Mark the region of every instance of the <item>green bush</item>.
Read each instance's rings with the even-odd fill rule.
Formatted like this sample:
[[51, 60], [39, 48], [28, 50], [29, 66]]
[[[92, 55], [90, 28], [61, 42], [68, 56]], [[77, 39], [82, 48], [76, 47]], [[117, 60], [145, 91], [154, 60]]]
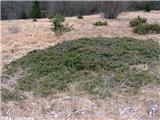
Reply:
[[56, 16], [52, 18], [52, 29], [51, 27], [52, 31], [53, 31], [57, 34], [65, 32], [67, 32], [73, 29], [73, 26], [70, 26], [67, 24], [64, 25], [63, 22], [65, 21], [65, 17], [62, 15], [56, 15]]
[[59, 30], [63, 27], [62, 23], [65, 21], [65, 17], [61, 15], [56, 15], [56, 16], [52, 18], [52, 30], [56, 32], [61, 31]]
[[143, 18], [139, 16], [135, 18], [130, 21], [130, 26], [133, 27], [134, 27], [140, 24], [148, 22], [147, 21], [147, 19], [145, 18]]
[[106, 26], [107, 25], [107, 21], [99, 21], [94, 23], [93, 24], [93, 25], [98, 26]]
[[134, 28], [134, 32], [139, 34], [143, 34], [156, 33], [160, 33], [160, 24], [155, 24], [157, 23], [153, 24], [144, 23], [142, 24], [141, 24], [137, 26]]
[[2, 77], [7, 80], [9, 76], [15, 76], [18, 70], [21, 69], [24, 71], [23, 77], [17, 79], [17, 83], [15, 87], [18, 90], [27, 91], [31, 91], [35, 94], [45, 96], [49, 94], [53, 94], [55, 92], [68, 90], [70, 84], [78, 83], [77, 89], [83, 90], [93, 94], [97, 94], [104, 98], [105, 96], [109, 96], [112, 92], [116, 91], [131, 90], [138, 90], [142, 86], [154, 81], [154, 77], [149, 70], [143, 71], [139, 71], [129, 68], [134, 65], [145, 64], [151, 65], [150, 64], [155, 61], [159, 61], [160, 48], [158, 42], [149, 40], [143, 41], [130, 38], [103, 38], [99, 37], [97, 38], [83, 38], [76, 40], [63, 42], [56, 45], [43, 50], [35, 50], [29, 53], [25, 56], [5, 66], [5, 71]]

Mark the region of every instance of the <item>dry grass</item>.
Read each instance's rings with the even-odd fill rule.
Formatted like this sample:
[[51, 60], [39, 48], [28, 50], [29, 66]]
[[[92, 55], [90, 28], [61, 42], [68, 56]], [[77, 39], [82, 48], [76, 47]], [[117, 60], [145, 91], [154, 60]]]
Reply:
[[[54, 45], [59, 42], [66, 40], [71, 40], [82, 37], [94, 37], [98, 36], [109, 37], [120, 37], [124, 36], [137, 38], [140, 39], [149, 39], [160, 40], [160, 34], [158, 34], [138, 35], [132, 32], [132, 28], [129, 27], [129, 21], [133, 18], [139, 15], [140, 16], [147, 18], [149, 22], [160, 21], [160, 11], [152, 11], [149, 13], [139, 11], [141, 12], [127, 12], [120, 14], [117, 20], [107, 20], [108, 22], [108, 26], [105, 26], [97, 27], [92, 24], [97, 21], [104, 20], [104, 18], [102, 18], [98, 15], [84, 16], [84, 19], [79, 20], [77, 17], [67, 17], [66, 19], [66, 23], [67, 23], [74, 26], [74, 30], [71, 31], [66, 33], [61, 36], [56, 36], [51, 30], [51, 22], [49, 22], [49, 19], [39, 19], [38, 22], [32, 22], [32, 20], [31, 19], [27, 20], [18, 20], [2, 21], [2, 40], [1, 42], [3, 46], [2, 49], [2, 64], [5, 64], [10, 62], [27, 54], [27, 52], [31, 51], [34, 49], [40, 49], [45, 48], [51, 45]], [[22, 30], [18, 33], [14, 34], [10, 34], [7, 27], [15, 25], [16, 23], [21, 29]]]
[[75, 93], [71, 92], [65, 93], [59, 93], [52, 95], [47, 98], [36, 98], [30, 93], [25, 94], [30, 97], [29, 98], [23, 101], [19, 102], [15, 102], [11, 101], [8, 104], [2, 103], [2, 111], [3, 111], [2, 115], [6, 114], [6, 115], [14, 117], [19, 116], [31, 116], [35, 118], [37, 120], [66, 120], [64, 119], [71, 120], [125, 120], [159, 120], [160, 114], [160, 86], [155, 86], [149, 85], [151, 86], [147, 86], [140, 91], [140, 93], [135, 96], [118, 94], [114, 94], [112, 97], [105, 100], [100, 100], [98, 99], [94, 96], [89, 96], [85, 93]]

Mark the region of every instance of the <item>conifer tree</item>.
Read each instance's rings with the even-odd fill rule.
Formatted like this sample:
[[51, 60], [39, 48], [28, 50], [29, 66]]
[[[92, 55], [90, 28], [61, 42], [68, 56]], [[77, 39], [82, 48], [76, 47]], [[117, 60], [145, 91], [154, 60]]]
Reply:
[[40, 18], [41, 16], [40, 2], [36, 0], [37, 1], [33, 1], [32, 4], [32, 17], [35, 21], [37, 19], [35, 18]]

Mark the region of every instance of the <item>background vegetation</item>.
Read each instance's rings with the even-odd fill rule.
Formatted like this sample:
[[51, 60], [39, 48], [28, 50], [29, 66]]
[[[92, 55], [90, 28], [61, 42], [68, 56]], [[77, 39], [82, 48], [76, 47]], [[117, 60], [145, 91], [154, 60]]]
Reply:
[[107, 26], [108, 22], [107, 24], [107, 21], [98, 21], [94, 23], [93, 24], [93, 25], [98, 26]]
[[[122, 11], [127, 10], [142, 10], [149, 11], [155, 9], [160, 9], [160, 2], [158, 1], [114, 1], [49, 1], [40, 1], [41, 17], [48, 17], [48, 18], [57, 14], [60, 14], [65, 16], [69, 16], [86, 15], [93, 14], [101, 12], [105, 12], [104, 17], [112, 19], [112, 18], [116, 18], [118, 14]], [[25, 13], [27, 17], [27, 18], [31, 18], [33, 14], [32, 13], [33, 9], [33, 5], [32, 1], [2, 1], [1, 4], [1, 18], [4, 19], [16, 19], [23, 18], [21, 15]]]

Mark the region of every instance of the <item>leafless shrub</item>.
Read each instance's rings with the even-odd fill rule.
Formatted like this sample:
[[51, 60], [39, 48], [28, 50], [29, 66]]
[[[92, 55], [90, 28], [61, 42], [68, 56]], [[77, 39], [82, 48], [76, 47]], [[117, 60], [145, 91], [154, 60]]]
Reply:
[[124, 11], [127, 7], [128, 6], [128, 2], [118, 1], [106, 1], [102, 2], [101, 8], [100, 8], [102, 13], [105, 13], [103, 14], [105, 18], [112, 19], [116, 19], [118, 15], [119, 13], [120, 15], [120, 12]]

